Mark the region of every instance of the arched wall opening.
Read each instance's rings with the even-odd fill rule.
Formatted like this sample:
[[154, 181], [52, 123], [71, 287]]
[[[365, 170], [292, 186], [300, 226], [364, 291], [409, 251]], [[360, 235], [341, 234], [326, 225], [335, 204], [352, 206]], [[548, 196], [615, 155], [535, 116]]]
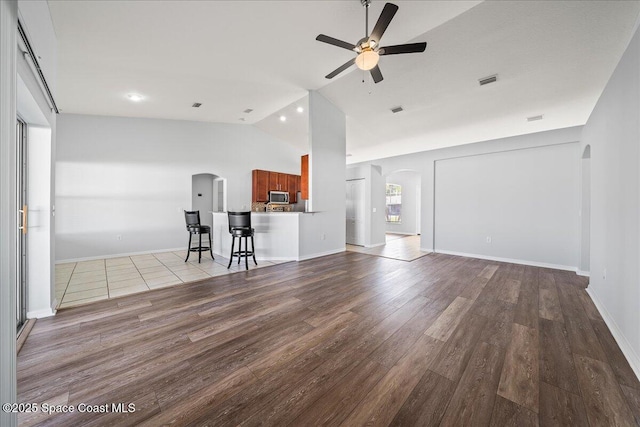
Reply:
[[223, 212], [227, 210], [226, 193], [226, 179], [214, 174], [208, 173], [192, 174], [192, 210], [200, 210], [200, 215], [201, 223], [205, 225], [213, 226], [213, 220], [211, 212]]

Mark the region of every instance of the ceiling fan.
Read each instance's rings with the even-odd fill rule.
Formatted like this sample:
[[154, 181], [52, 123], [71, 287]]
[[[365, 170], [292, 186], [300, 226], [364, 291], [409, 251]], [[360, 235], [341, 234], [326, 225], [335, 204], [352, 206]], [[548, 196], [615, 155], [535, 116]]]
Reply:
[[427, 42], [414, 43], [382, 47], [380, 45], [380, 40], [394, 16], [400, 7], [390, 3], [386, 3], [378, 20], [370, 35], [368, 32], [368, 13], [371, 0], [360, 0], [366, 10], [365, 17], [365, 37], [358, 41], [355, 45], [323, 34], [317, 35], [316, 40], [356, 52], [358, 55], [324, 77], [331, 79], [347, 69], [354, 64], [359, 68], [363, 70], [369, 70], [375, 83], [378, 83], [384, 79], [378, 65], [379, 57], [384, 55], [388, 55], [425, 52]]

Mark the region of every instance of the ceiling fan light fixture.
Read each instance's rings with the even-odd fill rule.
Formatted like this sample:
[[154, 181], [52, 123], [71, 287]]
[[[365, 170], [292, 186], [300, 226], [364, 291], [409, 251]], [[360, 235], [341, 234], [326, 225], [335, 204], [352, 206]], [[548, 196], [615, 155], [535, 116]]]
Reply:
[[376, 67], [379, 61], [379, 54], [372, 50], [365, 50], [357, 56], [355, 62], [358, 68], [362, 70], [367, 71], [372, 69]]

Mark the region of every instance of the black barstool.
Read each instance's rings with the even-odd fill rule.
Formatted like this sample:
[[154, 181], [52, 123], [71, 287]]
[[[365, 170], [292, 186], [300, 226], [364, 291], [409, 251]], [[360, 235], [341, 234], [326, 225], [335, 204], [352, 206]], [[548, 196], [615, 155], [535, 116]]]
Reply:
[[[189, 239], [187, 256], [184, 262], [188, 261], [190, 253], [197, 251], [199, 254], [198, 262], [201, 263], [201, 255], [202, 251], [210, 251], [212, 259], [213, 259], [211, 232], [210, 227], [206, 225], [201, 225], [199, 211], [188, 211], [184, 210], [186, 227], [189, 232]], [[193, 234], [197, 234], [199, 238], [198, 247], [191, 247]], [[202, 234], [208, 234], [209, 242], [209, 246], [202, 246]]]
[[[248, 256], [252, 256], [255, 265], [257, 265], [254, 248], [254, 239], [253, 239], [255, 230], [251, 226], [251, 212], [228, 212], [229, 232], [232, 237], [231, 253], [228, 268], [230, 268], [234, 256], [238, 258], [238, 264], [240, 264], [241, 259], [244, 255], [246, 268], [248, 271]], [[235, 240], [236, 236], [239, 240], [239, 250], [234, 252]], [[242, 250], [242, 240], [243, 236], [245, 240], [245, 251]], [[251, 252], [248, 248], [248, 238], [251, 237]]]

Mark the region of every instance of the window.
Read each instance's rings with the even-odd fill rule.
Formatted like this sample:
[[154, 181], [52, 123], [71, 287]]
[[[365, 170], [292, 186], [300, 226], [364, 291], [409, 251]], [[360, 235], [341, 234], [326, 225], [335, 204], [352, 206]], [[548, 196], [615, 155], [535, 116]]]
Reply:
[[386, 183], [386, 221], [392, 223], [401, 223], [401, 196], [402, 190], [401, 185], [396, 184], [392, 184]]

